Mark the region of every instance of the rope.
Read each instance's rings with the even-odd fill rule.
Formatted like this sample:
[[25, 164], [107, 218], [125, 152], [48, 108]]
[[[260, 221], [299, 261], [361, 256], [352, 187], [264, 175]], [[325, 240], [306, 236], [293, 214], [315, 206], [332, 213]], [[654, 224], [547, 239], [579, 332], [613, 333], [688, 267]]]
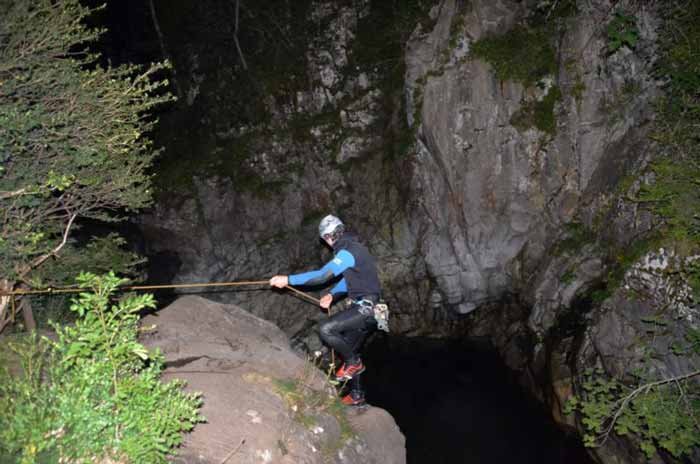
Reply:
[[[159, 285], [140, 285], [124, 286], [118, 287], [118, 290], [124, 291], [143, 290], [151, 290], [175, 288], [213, 287], [220, 286], [224, 287], [233, 286], [261, 285], [270, 283], [266, 280], [260, 281], [240, 281], [232, 282], [198, 283], [175, 284]], [[76, 293], [89, 290], [85, 288], [72, 286], [73, 287], [51, 287], [43, 289], [29, 290], [16, 290], [9, 292], [0, 292], [0, 296], [26, 295], [49, 294]], [[305, 294], [296, 290], [299, 293]]]
[[[117, 287], [121, 291], [135, 291], [186, 288], [217, 287], [247, 286], [254, 285], [265, 285], [270, 282], [266, 280], [258, 281], [243, 281], [196, 283], [153, 285], [134, 285]], [[12, 303], [12, 311], [14, 316], [15, 308], [15, 296], [28, 295], [76, 293], [85, 291], [89, 289], [78, 287], [58, 287], [54, 288], [50, 288], [31, 290], [16, 290], [9, 292], [0, 292], [0, 296], [10, 296]], [[285, 286], [286, 289], [316, 304], [320, 304], [320, 300], [308, 294], [290, 286]], [[331, 363], [335, 367], [335, 352], [331, 349]], [[328, 312], [329, 318], [333, 313], [329, 307]]]
[[298, 290], [290, 286], [286, 286], [285, 288], [295, 293], [308, 299], [317, 304], [320, 304], [320, 300], [308, 294]]
[[[266, 280], [260, 280], [258, 281], [243, 281], [196, 283], [175, 284], [153, 285], [138, 285], [122, 286], [118, 287], [118, 291], [132, 291], [155, 290], [181, 288], [221, 287], [261, 285], [266, 285], [270, 282]], [[0, 292], [0, 296], [10, 296], [14, 304], [14, 296], [49, 294], [56, 294], [77, 293], [89, 290], [85, 288], [72, 286], [74, 287], [51, 287], [43, 289], [27, 290], [16, 290], [9, 292]], [[318, 305], [321, 301], [306, 293], [289, 286], [285, 288]]]
[[[285, 288], [310, 300], [317, 304], [320, 304], [320, 300], [310, 295], [300, 291], [288, 285]], [[331, 348], [331, 365], [334, 370], [336, 365], [335, 358], [335, 350]], [[328, 316], [331, 317], [333, 313], [330, 306], [328, 309]]]

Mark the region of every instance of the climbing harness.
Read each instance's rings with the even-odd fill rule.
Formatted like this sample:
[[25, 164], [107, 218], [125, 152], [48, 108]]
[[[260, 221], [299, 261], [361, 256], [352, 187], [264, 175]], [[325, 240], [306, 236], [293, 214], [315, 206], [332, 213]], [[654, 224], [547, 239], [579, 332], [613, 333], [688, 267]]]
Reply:
[[374, 303], [370, 300], [364, 299], [358, 300], [348, 300], [347, 305], [349, 307], [353, 306], [353, 305], [357, 307], [358, 311], [364, 316], [368, 316], [372, 314], [373, 310]]
[[366, 316], [372, 315], [376, 321], [378, 329], [389, 333], [389, 326], [388, 322], [389, 318], [389, 313], [388, 306], [383, 301], [376, 304], [372, 301], [368, 299], [361, 299], [359, 300], [353, 300], [349, 301], [350, 305], [354, 304], [358, 307], [358, 311], [362, 314]]
[[387, 304], [380, 302], [374, 306], [374, 317], [377, 322], [377, 328], [388, 333], [389, 331], [389, 326], [388, 322], [389, 318], [389, 312]]

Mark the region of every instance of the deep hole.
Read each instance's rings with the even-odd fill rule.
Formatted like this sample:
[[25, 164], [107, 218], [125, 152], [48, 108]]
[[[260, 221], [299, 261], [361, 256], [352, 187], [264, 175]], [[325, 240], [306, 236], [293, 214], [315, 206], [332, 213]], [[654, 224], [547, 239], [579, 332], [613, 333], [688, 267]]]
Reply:
[[501, 463], [505, 462], [532, 463], [593, 463], [578, 439], [561, 431], [547, 415], [542, 406], [529, 396], [514, 382], [513, 375], [503, 363], [494, 349], [475, 342], [418, 338], [374, 337], [363, 350], [363, 357], [368, 370], [362, 375], [368, 403], [387, 410], [395, 419], [406, 438], [407, 464]]

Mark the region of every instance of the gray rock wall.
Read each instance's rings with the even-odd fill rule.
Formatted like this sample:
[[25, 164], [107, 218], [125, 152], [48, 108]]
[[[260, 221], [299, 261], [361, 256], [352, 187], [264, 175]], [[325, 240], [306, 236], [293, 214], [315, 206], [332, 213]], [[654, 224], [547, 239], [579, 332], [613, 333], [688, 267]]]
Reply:
[[[174, 282], [264, 279], [276, 273], [297, 272], [317, 267], [330, 256], [316, 238], [317, 221], [327, 212], [337, 213], [362, 235], [379, 259], [385, 294], [393, 310], [391, 328], [396, 334], [441, 336], [483, 336], [491, 339], [511, 367], [522, 373], [523, 384], [551, 407], [554, 418], [576, 428], [574, 420], [562, 416], [561, 409], [582, 369], [603, 363], [617, 374], [630, 359], [622, 355], [644, 331], [644, 324], [627, 320], [638, 308], [623, 292], [590, 313], [590, 300], [582, 308], [581, 297], [595, 288], [610, 270], [610, 253], [652, 228], [651, 218], [633, 202], [625, 201], [629, 182], [646, 165], [653, 150], [647, 137], [653, 118], [653, 101], [660, 91], [651, 74], [657, 20], [653, 8], [635, 4], [634, 13], [639, 31], [639, 45], [609, 53], [604, 29], [616, 8], [630, 6], [606, 1], [578, 2], [574, 15], [550, 19], [560, 24], [550, 41], [555, 45], [556, 70], [532, 86], [498, 78], [491, 64], [470, 56], [472, 45], [482, 38], [502, 33], [538, 14], [543, 16], [558, 3], [472, 0], [441, 0], [420, 18], [403, 46], [404, 81], [395, 86], [386, 85], [385, 67], [357, 65], [359, 27], [371, 20], [375, 2], [314, 2], [311, 17], [316, 25], [305, 53], [307, 86], [281, 99], [271, 97], [263, 103], [271, 118], [259, 124], [233, 125], [216, 135], [222, 147], [246, 137], [247, 158], [236, 161], [262, 179], [253, 190], [242, 179], [213, 174], [195, 177], [191, 191], [164, 196], [140, 222], [151, 253], [174, 252], [181, 263]], [[289, 295], [264, 290], [207, 295], [235, 303], [275, 323], [307, 348], [319, 347], [311, 329], [322, 315], [316, 308]], [[554, 129], [522, 128], [513, 122], [528, 102], [541, 101], [557, 90], [562, 94], [553, 107]], [[633, 463], [639, 456], [633, 445], [620, 443], [599, 452], [600, 459]], [[682, 372], [670, 357], [658, 367], [659, 372]], [[221, 159], [233, 156], [221, 148]], [[400, 141], [409, 149], [395, 150]]]
[[[650, 78], [650, 57], [621, 52], [608, 57], [599, 25], [603, 24], [611, 6], [600, 4], [593, 8], [582, 5], [576, 16], [565, 20], [562, 35], [558, 39], [559, 72], [541, 79], [541, 87], [526, 88], [519, 82], [498, 80], [488, 62], [462, 58], [474, 41], [509, 29], [533, 12], [518, 2], [470, 2], [468, 9], [453, 0], [441, 3], [435, 28], [427, 34], [416, 34], [407, 45], [407, 93], [420, 116], [412, 192], [419, 206], [410, 217], [412, 228], [426, 230], [423, 252], [430, 274], [436, 281], [444, 304], [466, 314], [486, 302], [498, 301], [507, 293], [520, 293], [535, 308], [530, 325], [541, 333], [548, 329], [557, 306], [568, 306], [571, 296], [560, 298], [560, 283], [551, 281], [561, 272], [552, 256], [555, 243], [566, 234], [565, 225], [579, 220], [590, 224], [622, 177], [645, 159], [645, 131], [656, 89]], [[562, 90], [562, 100], [555, 105], [556, 134], [551, 136], [533, 127], [522, 132], [510, 122], [527, 99], [544, 97], [554, 86]], [[583, 250], [574, 258], [583, 270], [578, 286], [602, 271], [600, 263]], [[463, 17], [463, 32], [457, 46], [450, 50], [450, 31], [456, 15]], [[637, 93], [627, 105], [620, 101], [623, 85], [636, 86]], [[643, 40], [653, 41], [653, 31], [649, 27]], [[418, 101], [414, 98], [417, 87], [423, 88]], [[578, 85], [579, 93], [574, 94], [573, 86]], [[451, 53], [446, 61], [444, 51]]]

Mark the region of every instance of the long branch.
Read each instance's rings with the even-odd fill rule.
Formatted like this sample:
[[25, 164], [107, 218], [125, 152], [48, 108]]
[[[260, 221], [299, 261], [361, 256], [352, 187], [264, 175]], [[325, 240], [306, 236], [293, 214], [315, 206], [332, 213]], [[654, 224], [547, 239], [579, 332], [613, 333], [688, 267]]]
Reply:
[[686, 374], [645, 384], [638, 387], [621, 400], [620, 405], [611, 419], [604, 432], [600, 435], [601, 439], [601, 445], [606, 441], [616, 422], [622, 414], [627, 405], [637, 396], [642, 393], [647, 393], [653, 388], [674, 382], [679, 382], [700, 375], [700, 369]]
[[243, 69], [247, 71], [248, 67], [238, 40], [239, 24], [239, 14], [240, 0], [236, 0], [235, 7], [235, 18], [234, 39], [235, 45], [242, 63]]
[[153, 0], [149, 0], [149, 7], [153, 24], [158, 37], [162, 52], [166, 59], [172, 64], [173, 82], [178, 99], [182, 99], [182, 93], [180, 87], [178, 83], [177, 74], [174, 61], [173, 61], [168, 49], [162, 32], [160, 26], [157, 16]]
[[27, 194], [29, 194], [26, 187], [13, 191], [1, 191], [0, 194], [0, 200], [2, 200], [10, 198]]
[[52, 256], [58, 253], [66, 244], [71, 227], [74, 221], [77, 216], [77, 213], [72, 214], [64, 231], [63, 235], [62, 240], [54, 249], [47, 253], [39, 257], [27, 265], [19, 274], [21, 279], [29, 272], [43, 263], [47, 259]]

